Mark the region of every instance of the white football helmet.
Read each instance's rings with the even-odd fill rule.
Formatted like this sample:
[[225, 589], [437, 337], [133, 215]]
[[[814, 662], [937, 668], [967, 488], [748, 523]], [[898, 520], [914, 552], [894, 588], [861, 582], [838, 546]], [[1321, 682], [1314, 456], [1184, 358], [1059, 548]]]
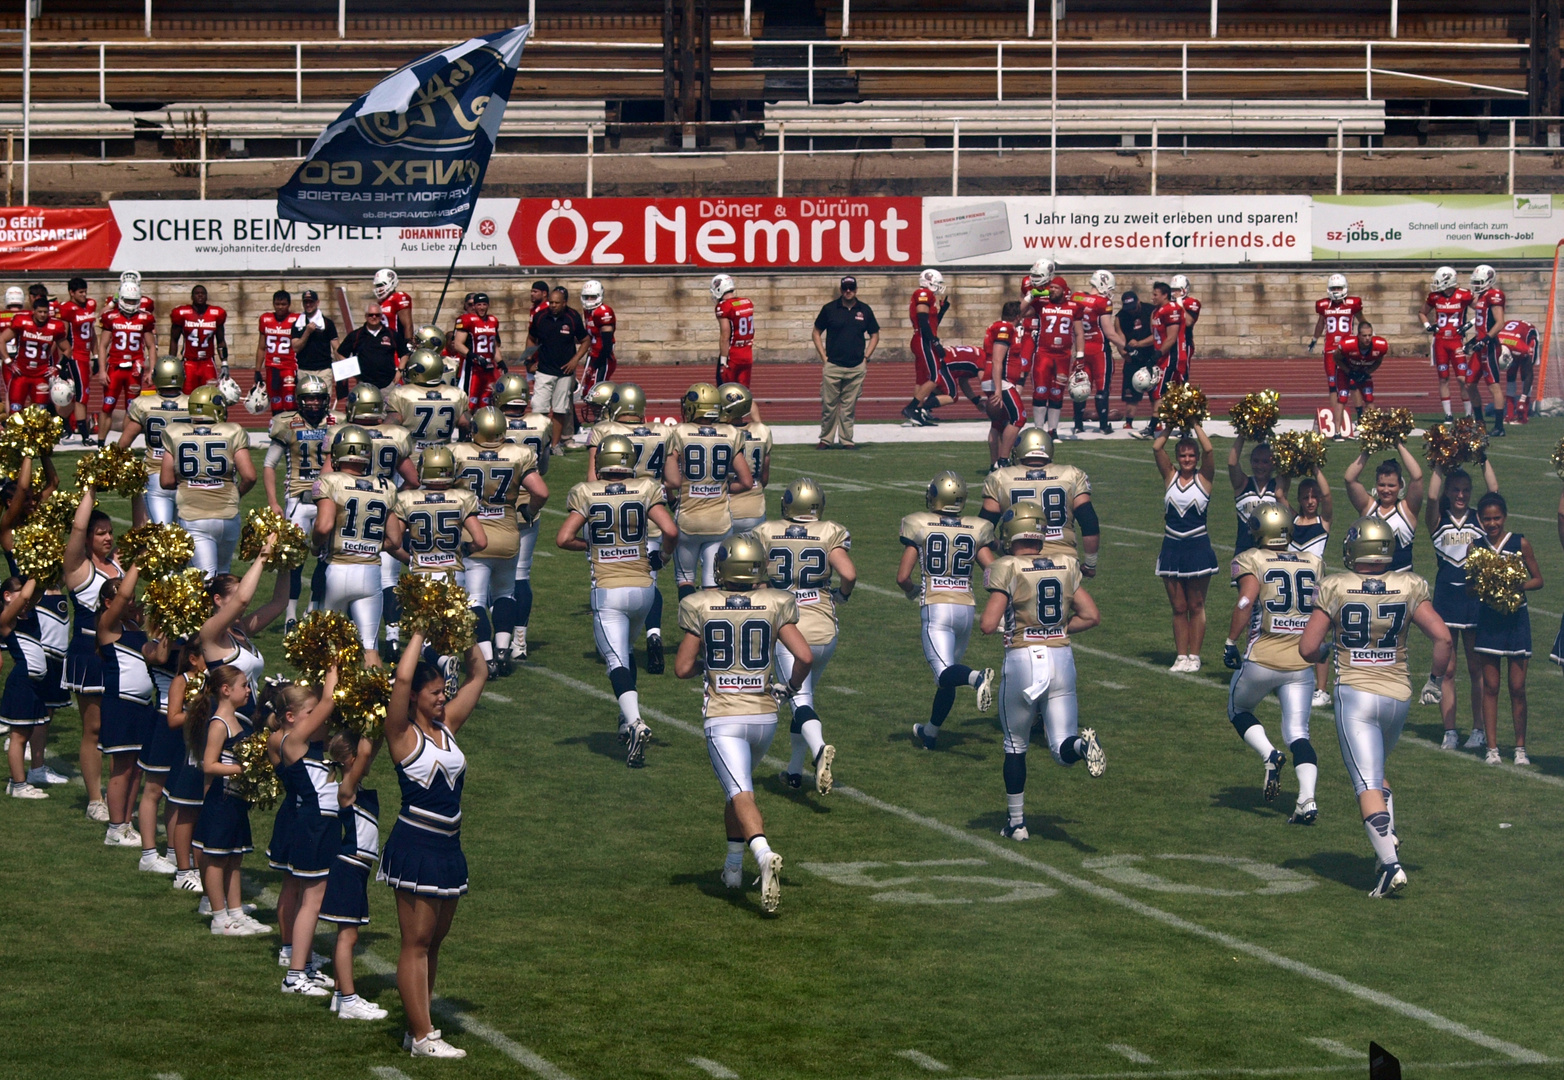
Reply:
[[580, 300], [585, 308], [594, 308], [602, 302], [604, 297], [604, 290], [601, 282], [594, 279], [585, 281], [579, 292]]
[[238, 383], [230, 377], [221, 378], [217, 385], [218, 392], [228, 405], [237, 405], [243, 396], [242, 391]]
[[1473, 289], [1478, 292], [1486, 291], [1494, 286], [1496, 279], [1496, 272], [1492, 266], [1485, 264], [1480, 264], [1473, 271], [1471, 277], [1471, 284]]
[[733, 278], [727, 274], [718, 274], [713, 277], [709, 288], [710, 294], [714, 300], [720, 300], [729, 293], [736, 291], [736, 284]]
[[1133, 375], [1131, 380], [1133, 388], [1138, 392], [1143, 393], [1150, 391], [1154, 384], [1157, 376], [1155, 369], [1150, 367], [1144, 367], [1137, 370]]
[[139, 286], [142, 276], [139, 271], [132, 270], [128, 270], [121, 273], [119, 280], [121, 286], [128, 284], [135, 284]]
[[1456, 286], [1457, 278], [1455, 268], [1448, 266], [1442, 266], [1435, 270], [1432, 280], [1432, 287], [1434, 291], [1439, 292], [1452, 289]]
[[1048, 258], [1039, 258], [1032, 266], [1030, 272], [1034, 285], [1050, 280], [1056, 274], [1057, 266], [1055, 260]]
[[1068, 385], [1069, 395], [1074, 402], [1084, 402], [1090, 399], [1092, 395], [1092, 384], [1089, 374], [1084, 370], [1076, 370], [1070, 377]]
[[1114, 293], [1116, 286], [1116, 279], [1112, 272], [1105, 269], [1099, 269], [1092, 274], [1090, 281], [1092, 287], [1097, 294], [1103, 296], [1110, 296]]
[[1177, 274], [1170, 279], [1170, 283], [1174, 297], [1182, 298], [1188, 294], [1190, 287], [1189, 278], [1185, 275], [1181, 274]]
[[1501, 372], [1508, 371], [1514, 362], [1514, 358], [1509, 348], [1501, 345], [1497, 361], [1497, 366]]
[[251, 391], [244, 399], [244, 406], [249, 413], [258, 415], [267, 411], [269, 404], [269, 397], [263, 384], [258, 381], [253, 387]]
[[938, 295], [944, 295], [946, 288], [943, 276], [937, 269], [927, 268], [922, 271], [919, 278], [919, 287], [933, 291]]
[[394, 271], [388, 268], [383, 268], [374, 274], [372, 287], [374, 296], [378, 300], [383, 301], [397, 289], [398, 277]]
[[8, 308], [20, 309], [25, 307], [26, 303], [26, 295], [23, 289], [18, 286], [11, 286], [6, 289], [5, 296], [5, 303]]
[[71, 406], [75, 400], [75, 393], [73, 384], [69, 381], [56, 376], [50, 378], [49, 385], [50, 398], [55, 406], [62, 409]]
[[139, 310], [142, 295], [139, 283], [132, 281], [128, 281], [121, 284], [116, 300], [118, 306], [121, 312], [127, 315], [133, 315]]
[[1340, 301], [1347, 296], [1349, 287], [1347, 279], [1344, 274], [1336, 273], [1329, 276], [1327, 283], [1327, 296], [1334, 301]]

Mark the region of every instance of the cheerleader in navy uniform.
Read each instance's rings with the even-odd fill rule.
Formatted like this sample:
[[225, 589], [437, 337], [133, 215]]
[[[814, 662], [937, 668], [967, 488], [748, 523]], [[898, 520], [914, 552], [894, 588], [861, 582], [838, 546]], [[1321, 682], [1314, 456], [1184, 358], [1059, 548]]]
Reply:
[[1396, 448], [1401, 461], [1385, 460], [1375, 469], [1375, 490], [1371, 493], [1358, 481], [1370, 455], [1366, 449], [1347, 467], [1344, 478], [1348, 494], [1354, 508], [1359, 515], [1379, 517], [1390, 525], [1395, 537], [1395, 550], [1389, 571], [1412, 571], [1415, 526], [1423, 501], [1423, 475], [1419, 463], [1404, 442], [1397, 441]]
[[250, 699], [241, 705], [238, 714], [248, 725], [254, 726], [265, 665], [265, 660], [253, 639], [285, 611], [289, 589], [289, 575], [279, 572], [271, 599], [253, 612], [247, 612], [275, 548], [277, 536], [273, 533], [267, 537], [258, 556], [241, 578], [231, 574], [217, 574], [207, 586], [215, 608], [197, 634], [207, 666], [227, 665], [239, 668], [244, 674], [251, 691]]
[[28, 782], [24, 759], [34, 728], [48, 722], [48, 711], [37, 688], [44, 674], [45, 662], [33, 602], [38, 582], [10, 577], [0, 589], [4, 607], [0, 614], [0, 640], [11, 657], [13, 665], [0, 696], [0, 723], [9, 726], [7, 751], [9, 771], [8, 794], [14, 798], [34, 800], [48, 798], [48, 792]]
[[[285, 968], [290, 966], [292, 957], [291, 928], [298, 909], [299, 881], [289, 874], [289, 858], [293, 824], [296, 814], [296, 799], [286, 795], [277, 802], [269, 841], [265, 854], [269, 868], [283, 874], [276, 907], [280, 945], [277, 964]], [[274, 692], [268, 691], [268, 700], [262, 702], [259, 710], [262, 723], [270, 733], [267, 744], [267, 756], [279, 784], [286, 790], [282, 775], [281, 743], [287, 726], [291, 725], [292, 718], [276, 707], [277, 701]]]
[[359, 927], [369, 925], [368, 883], [379, 853], [378, 792], [360, 787], [382, 743], [340, 732], [327, 743], [327, 757], [342, 773], [338, 786], [338, 800], [341, 823], [341, 847], [331, 867], [319, 918], [338, 926], [333, 962], [337, 986], [329, 1008], [342, 1019], [379, 1021], [388, 1015], [385, 1009], [356, 994], [353, 953], [359, 936]]
[[254, 731], [238, 714], [238, 709], [252, 698], [248, 681], [240, 667], [219, 664], [208, 671], [200, 691], [189, 704], [186, 722], [187, 739], [209, 781], [199, 819], [194, 830], [193, 845], [201, 855], [205, 891], [212, 908], [211, 933], [221, 936], [251, 936], [270, 933], [272, 928], [252, 919], [243, 909], [239, 882], [243, 856], [253, 850], [249, 817], [250, 803], [228, 791], [226, 780], [242, 772], [234, 749]]
[[[1478, 609], [1475, 648], [1482, 666], [1482, 705], [1487, 744], [1486, 763], [1501, 764], [1497, 741], [1497, 712], [1501, 660], [1508, 658], [1508, 686], [1515, 736], [1514, 764], [1530, 765], [1525, 745], [1528, 714], [1526, 683], [1528, 663], [1532, 650], [1529, 608], [1523, 597], [1520, 607], [1514, 613], [1505, 613], [1481, 602]], [[1543, 580], [1532, 546], [1523, 535], [1506, 531], [1507, 505], [1502, 495], [1491, 491], [1477, 503], [1477, 513], [1484, 535], [1473, 544], [1507, 554], [1520, 554], [1529, 576], [1522, 589], [1527, 592], [1542, 589]]]
[[[1471, 686], [1472, 727], [1466, 748], [1481, 749], [1485, 744], [1481, 699], [1482, 667], [1474, 649], [1479, 603], [1468, 591], [1464, 565], [1468, 548], [1484, 533], [1472, 504], [1473, 485], [1471, 476], [1462, 468], [1447, 469], [1436, 465], [1430, 478], [1425, 516], [1436, 558], [1436, 576], [1432, 598], [1435, 610], [1464, 649]], [[1459, 748], [1454, 651], [1450, 666], [1445, 672], [1431, 672], [1419, 698], [1423, 704], [1439, 704], [1444, 730], [1442, 749], [1451, 750]], [[1498, 492], [1498, 483], [1492, 464], [1486, 460], [1481, 464], [1488, 492]]]
[[[138, 806], [138, 826], [146, 842], [156, 837], [158, 804], [165, 800], [168, 784], [174, 768], [185, 756], [183, 732], [169, 727], [167, 716], [168, 689], [175, 674], [179, 651], [178, 644], [160, 636], [153, 636], [147, 643], [146, 657], [154, 687], [153, 711], [149, 735], [137, 758], [137, 765], [142, 775], [142, 791]], [[154, 849], [150, 858], [144, 854], [138, 870], [175, 875], [180, 868], [174, 860], [173, 803], [166, 804], [165, 823], [168, 836], [168, 855], [158, 855]]]
[[[1325, 559], [1333, 515], [1333, 499], [1323, 471], [1316, 467], [1313, 477], [1300, 478], [1296, 492], [1297, 510], [1288, 551], [1309, 554]], [[1315, 688], [1311, 701], [1312, 708], [1329, 708], [1333, 703], [1327, 688], [1329, 663], [1322, 662], [1315, 665]]]
[[460, 845], [461, 797], [467, 761], [453, 738], [477, 705], [487, 676], [487, 663], [476, 643], [466, 654], [467, 680], [448, 702], [445, 693], [445, 677], [437, 667], [421, 659], [425, 637], [417, 631], [410, 636], [398, 664], [385, 723], [385, 740], [394, 759], [403, 805], [382, 854], [377, 878], [394, 887], [401, 939], [396, 978], [408, 1025], [403, 1045], [414, 1057], [461, 1058], [466, 1052], [445, 1042], [431, 1024], [429, 1006], [441, 943], [449, 931], [460, 898], [468, 889], [467, 864]]
[[[124, 838], [135, 837], [135, 843], [142, 846], [142, 868], [173, 874], [173, 864], [156, 862], [155, 830], [144, 839], [155, 846], [148, 847], [129, 821], [139, 775], [138, 756], [151, 737], [156, 693], [147, 660], [148, 638], [140, 623], [140, 610], [133, 597], [139, 569], [133, 565], [124, 576], [105, 582], [99, 592], [99, 609], [95, 633], [103, 690], [98, 751], [111, 755], [111, 774], [108, 788], [111, 822], [105, 844], [125, 847]], [[124, 823], [116, 828], [115, 819]]]
[[1268, 443], [1260, 442], [1253, 447], [1249, 456], [1250, 475], [1245, 473], [1241, 464], [1244, 436], [1239, 434], [1230, 449], [1227, 462], [1227, 470], [1234, 494], [1237, 527], [1233, 559], [1230, 566], [1231, 586], [1237, 587], [1238, 568], [1237, 557], [1254, 546], [1251, 521], [1255, 512], [1263, 505], [1287, 504], [1289, 480], [1275, 476], [1273, 451]]
[[1163, 579], [1172, 609], [1176, 656], [1171, 672], [1198, 672], [1206, 624], [1205, 604], [1211, 577], [1220, 570], [1208, 532], [1208, 516], [1214, 473], [1214, 449], [1203, 428], [1197, 425], [1175, 444], [1176, 465], [1166, 452], [1167, 431], [1159, 433], [1153, 443], [1155, 460], [1165, 483], [1165, 533], [1155, 572]]
[[329, 669], [319, 692], [301, 685], [284, 685], [275, 691], [273, 702], [281, 736], [277, 744], [286, 799], [293, 804], [293, 819], [289, 826], [287, 872], [296, 885], [297, 901], [288, 939], [291, 949], [288, 972], [282, 984], [282, 993], [325, 997], [334, 984], [313, 961], [313, 940], [330, 869], [341, 847], [341, 827], [338, 820], [338, 788], [332, 768], [325, 760], [324, 725], [333, 712], [332, 702], [338, 676], [335, 666]]
[[207, 670], [198, 642], [188, 641], [181, 646], [167, 693], [167, 725], [181, 738], [181, 749], [166, 783], [165, 794], [169, 815], [168, 827], [169, 847], [173, 851], [176, 865], [173, 888], [180, 891], [203, 892], [201, 875], [193, 860], [193, 833], [205, 795], [205, 777], [199, 757], [192, 755], [189, 742], [187, 703], [193, 700]]
[[[1557, 664], [1564, 666], [1564, 619], [1561, 619], [1561, 625], [1550, 654], [1550, 659]], [[1564, 546], [1564, 492], [1561, 493], [1557, 509], [1558, 528], [1560, 543]]]

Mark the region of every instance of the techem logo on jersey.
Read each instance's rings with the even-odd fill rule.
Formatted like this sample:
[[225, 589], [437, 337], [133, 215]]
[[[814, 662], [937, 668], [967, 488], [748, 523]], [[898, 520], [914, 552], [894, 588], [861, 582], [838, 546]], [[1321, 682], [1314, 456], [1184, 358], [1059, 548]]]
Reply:
[[510, 238], [522, 265], [765, 267], [858, 266], [889, 267], [914, 265], [921, 253], [921, 201], [916, 198], [849, 198], [705, 199], [522, 199], [510, 227]]
[[1326, 232], [1326, 240], [1344, 244], [1390, 242], [1404, 239], [1404, 233], [1394, 228], [1388, 228], [1382, 231], [1368, 228], [1365, 220], [1361, 219], [1353, 222], [1344, 230], [1330, 230]]

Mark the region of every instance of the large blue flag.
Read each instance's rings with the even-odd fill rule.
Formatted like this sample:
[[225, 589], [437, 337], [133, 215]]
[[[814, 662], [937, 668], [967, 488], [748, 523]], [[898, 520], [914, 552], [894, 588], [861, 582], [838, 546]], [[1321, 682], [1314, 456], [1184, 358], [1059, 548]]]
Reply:
[[303, 164], [278, 192], [278, 213], [280, 218], [326, 224], [375, 227], [456, 225], [464, 229], [470, 221], [516, 74], [518, 61], [532, 26], [526, 25], [471, 40], [422, 58], [392, 74], [354, 102], [316, 140]]

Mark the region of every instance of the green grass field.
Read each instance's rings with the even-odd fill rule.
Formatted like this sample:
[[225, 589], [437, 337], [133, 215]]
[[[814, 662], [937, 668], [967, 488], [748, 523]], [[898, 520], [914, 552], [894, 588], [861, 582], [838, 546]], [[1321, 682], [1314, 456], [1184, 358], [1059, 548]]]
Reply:
[[[1487, 767], [1472, 752], [1440, 752], [1438, 708], [1414, 705], [1406, 737], [1390, 762], [1410, 887], [1388, 903], [1368, 900], [1374, 867], [1326, 710], [1314, 712], [1321, 819], [1313, 829], [1284, 825], [1295, 791], [1290, 765], [1277, 802], [1261, 800], [1259, 762], [1226, 722], [1221, 647], [1232, 599], [1218, 578], [1201, 673], [1174, 677], [1167, 603], [1152, 570], [1160, 534], [1160, 484], [1145, 442], [1061, 443], [1059, 458], [1087, 469], [1104, 526], [1101, 575], [1090, 585], [1104, 620], [1078, 642], [1081, 724], [1097, 728], [1109, 759], [1104, 778], [1059, 768], [1034, 746], [1028, 797], [1031, 843], [1005, 842], [1000, 732], [963, 690], [936, 754], [913, 748], [910, 725], [926, 718], [933, 685], [919, 646], [917, 610], [894, 589], [898, 523], [939, 468], [962, 468], [977, 494], [983, 450], [973, 445], [880, 445], [849, 455], [780, 447], [773, 461], [773, 489], [804, 473], [822, 480], [831, 517], [851, 527], [861, 577], [817, 705], [837, 754], [838, 789], [827, 799], [782, 788], [773, 762], [757, 771], [769, 838], [786, 860], [780, 915], [762, 919], [754, 887], [734, 895], [720, 886], [722, 797], [704, 753], [696, 684], [641, 674], [642, 703], [656, 736], [643, 771], [625, 769], [605, 674], [593, 658], [584, 557], [554, 550], [549, 516], [536, 564], [530, 666], [494, 684], [461, 738], [469, 759], [464, 840], [473, 879], [440, 962], [441, 1025], [466, 1062], [413, 1062], [399, 1048], [404, 1023], [391, 975], [398, 940], [391, 891], [373, 885], [360, 989], [392, 1010], [381, 1024], [339, 1023], [320, 1003], [281, 995], [273, 939], [214, 939], [189, 896], [135, 870], [135, 852], [104, 847], [76, 786], [45, 801], [0, 804], [6, 986], [0, 997], [16, 1077], [278, 1077], [815, 1078], [1363, 1075], [1370, 1038], [1399, 1055], [1407, 1076], [1546, 1077], [1564, 1072], [1564, 1027], [1557, 987], [1564, 871], [1560, 674], [1545, 658], [1559, 624], [1564, 563], [1552, 526], [1559, 485], [1546, 459], [1561, 425], [1537, 421], [1493, 451], [1517, 530], [1531, 534], [1549, 586], [1533, 598], [1530, 770]], [[372, 775], [387, 833], [398, 801], [391, 767], [382, 759]], [[74, 767], [77, 721], [69, 711], [56, 723], [49, 753]], [[1219, 554], [1234, 532], [1220, 471], [1213, 523]], [[572, 454], [549, 477], [556, 508], [585, 463]], [[999, 641], [979, 639], [967, 662], [997, 666]], [[247, 870], [257, 892], [278, 885], [257, 854]], [[1350, 515], [1341, 491], [1330, 565]], [[1415, 633], [1413, 673], [1427, 672], [1427, 643]], [[671, 643], [676, 632], [671, 574], [663, 573]], [[1432, 549], [1420, 535], [1417, 568], [1432, 578]], [[264, 848], [271, 813], [255, 812], [256, 848]], [[263, 644], [283, 671], [278, 626]], [[1336, 446], [1328, 473], [1339, 478], [1349, 450]], [[1277, 709], [1259, 713], [1276, 738]], [[1460, 717], [1469, 716], [1463, 663]]]

